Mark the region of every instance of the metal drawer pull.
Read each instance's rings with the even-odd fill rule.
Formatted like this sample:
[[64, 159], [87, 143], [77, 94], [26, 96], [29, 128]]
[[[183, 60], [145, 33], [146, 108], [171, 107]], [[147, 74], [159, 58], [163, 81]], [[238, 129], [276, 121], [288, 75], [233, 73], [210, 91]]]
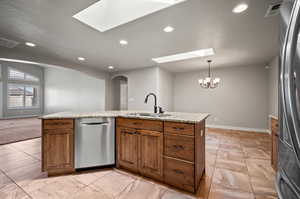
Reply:
[[184, 130], [184, 128], [182, 127], [173, 127], [173, 129], [178, 130]]
[[132, 135], [136, 134], [136, 132], [123, 131], [121, 132], [124, 133]]
[[204, 132], [205, 131], [201, 130], [201, 138], [203, 136]]
[[180, 145], [173, 145], [174, 148], [178, 150], [184, 150], [184, 146]]
[[176, 169], [173, 169], [174, 172], [178, 174], [184, 174], [184, 172], [180, 170]]

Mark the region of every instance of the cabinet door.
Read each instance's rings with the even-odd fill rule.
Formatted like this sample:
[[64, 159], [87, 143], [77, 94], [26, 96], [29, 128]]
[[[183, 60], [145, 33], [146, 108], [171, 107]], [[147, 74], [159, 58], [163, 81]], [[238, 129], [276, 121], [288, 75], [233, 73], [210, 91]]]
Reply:
[[135, 129], [125, 128], [117, 128], [117, 134], [118, 158], [118, 162], [117, 160], [118, 167], [123, 167], [133, 171], [136, 172], [138, 171], [138, 136]]
[[71, 129], [60, 129], [58, 130], [45, 130], [44, 134], [45, 133], [43, 141], [44, 151], [44, 169], [48, 171], [54, 170], [73, 169], [74, 169], [74, 150], [73, 152], [74, 143], [73, 130]]
[[163, 134], [160, 132], [145, 130], [140, 130], [138, 131], [139, 137], [139, 169], [142, 174], [146, 176], [154, 178], [160, 180], [163, 178]]

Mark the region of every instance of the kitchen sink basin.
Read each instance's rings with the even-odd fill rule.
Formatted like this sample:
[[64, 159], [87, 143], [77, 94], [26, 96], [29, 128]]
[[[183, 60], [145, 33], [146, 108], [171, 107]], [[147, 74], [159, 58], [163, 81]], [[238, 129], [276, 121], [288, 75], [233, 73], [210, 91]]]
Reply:
[[137, 116], [146, 117], [167, 117], [172, 115], [168, 114], [165, 114], [161, 113], [163, 114], [151, 113], [131, 113], [127, 115], [131, 116], [135, 116], [139, 117]]

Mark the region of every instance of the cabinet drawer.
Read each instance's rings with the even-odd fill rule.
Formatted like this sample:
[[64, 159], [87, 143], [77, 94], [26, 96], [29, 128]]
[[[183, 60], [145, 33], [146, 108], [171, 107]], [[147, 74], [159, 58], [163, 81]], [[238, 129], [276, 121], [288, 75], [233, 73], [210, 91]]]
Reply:
[[73, 129], [74, 124], [73, 119], [51, 119], [47, 120], [43, 120], [43, 129]]
[[164, 137], [164, 152], [166, 156], [182, 159], [189, 161], [194, 162], [194, 148], [195, 150], [194, 143], [194, 138], [192, 137], [179, 136], [177, 135], [165, 134]]
[[148, 120], [136, 119], [121, 118], [117, 118], [117, 126], [120, 126], [130, 128], [141, 129], [145, 130], [160, 131], [160, 133], [163, 129], [163, 122], [161, 121]]
[[176, 159], [164, 157], [164, 179], [165, 183], [169, 184], [181, 189], [192, 192], [195, 192], [194, 181], [194, 164], [183, 161], [178, 160]]
[[183, 135], [194, 136], [194, 124], [179, 123], [171, 122], [165, 122], [164, 129], [165, 132], [167, 133], [171, 133]]

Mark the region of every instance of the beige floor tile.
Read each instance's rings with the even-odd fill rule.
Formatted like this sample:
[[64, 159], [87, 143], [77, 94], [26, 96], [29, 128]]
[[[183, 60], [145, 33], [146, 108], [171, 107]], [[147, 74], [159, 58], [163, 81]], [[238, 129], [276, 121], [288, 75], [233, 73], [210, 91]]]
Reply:
[[69, 197], [67, 198], [72, 199], [111, 199], [111, 198], [101, 191], [94, 189], [91, 187], [85, 187]]
[[241, 162], [245, 162], [245, 157], [246, 157], [244, 153], [245, 152], [239, 151], [228, 151], [219, 149], [217, 158], [219, 159], [226, 160], [237, 161]]
[[205, 198], [200, 198], [187, 194], [181, 193], [176, 191], [170, 190], [166, 191], [162, 196], [161, 199], [203, 199]]
[[229, 189], [212, 189], [209, 194], [209, 198], [207, 199], [255, 199], [255, 197], [253, 193], [245, 192], [238, 191]]
[[10, 183], [4, 186], [0, 189], [0, 198], [3, 199], [29, 199], [30, 197], [20, 188], [15, 184], [14, 183]]
[[162, 195], [166, 192], [166, 189], [163, 189], [162, 186], [158, 186], [157, 184], [150, 182], [149, 182], [142, 180], [136, 180], [136, 181], [126, 188], [117, 198], [118, 199], [141, 199], [139, 198], [148, 199], [160, 199]]
[[135, 181], [135, 179], [127, 175], [121, 174], [117, 172], [114, 171], [104, 176], [95, 182], [90, 185], [97, 189], [102, 191], [106, 194], [111, 197], [117, 197], [121, 192], [125, 190], [125, 188], [131, 184]]
[[275, 196], [277, 195], [275, 185], [275, 179], [271, 181], [269, 181], [263, 178], [255, 177], [251, 177], [251, 182], [253, 189], [254, 193], [258, 195], [263, 195]]
[[50, 178], [49, 181], [46, 181], [46, 184], [35, 190], [31, 192], [29, 192], [30, 196], [35, 199], [61, 199], [70, 197], [71, 194], [74, 194], [81, 190], [81, 189], [87, 185], [85, 185], [75, 180], [70, 176], [59, 176], [61, 177]]
[[247, 167], [245, 162], [237, 161], [227, 160], [221, 159], [217, 159], [216, 163], [216, 167], [219, 168], [226, 169], [234, 171], [246, 173], [247, 174], [248, 172]]
[[257, 148], [243, 148], [244, 150], [244, 152], [246, 156], [246, 158], [261, 159], [263, 159], [270, 160], [271, 156], [270, 158], [270, 154], [266, 153], [264, 150]]
[[227, 189], [232, 189], [247, 192], [252, 192], [249, 176], [247, 174], [239, 172], [233, 171], [226, 169], [224, 169], [216, 168], [213, 177], [213, 186], [211, 187]]
[[275, 173], [272, 167], [271, 166], [270, 160], [254, 159], [247, 159], [246, 162], [248, 168], [249, 174], [252, 177], [256, 177], [270, 181], [274, 182], [275, 180]]

